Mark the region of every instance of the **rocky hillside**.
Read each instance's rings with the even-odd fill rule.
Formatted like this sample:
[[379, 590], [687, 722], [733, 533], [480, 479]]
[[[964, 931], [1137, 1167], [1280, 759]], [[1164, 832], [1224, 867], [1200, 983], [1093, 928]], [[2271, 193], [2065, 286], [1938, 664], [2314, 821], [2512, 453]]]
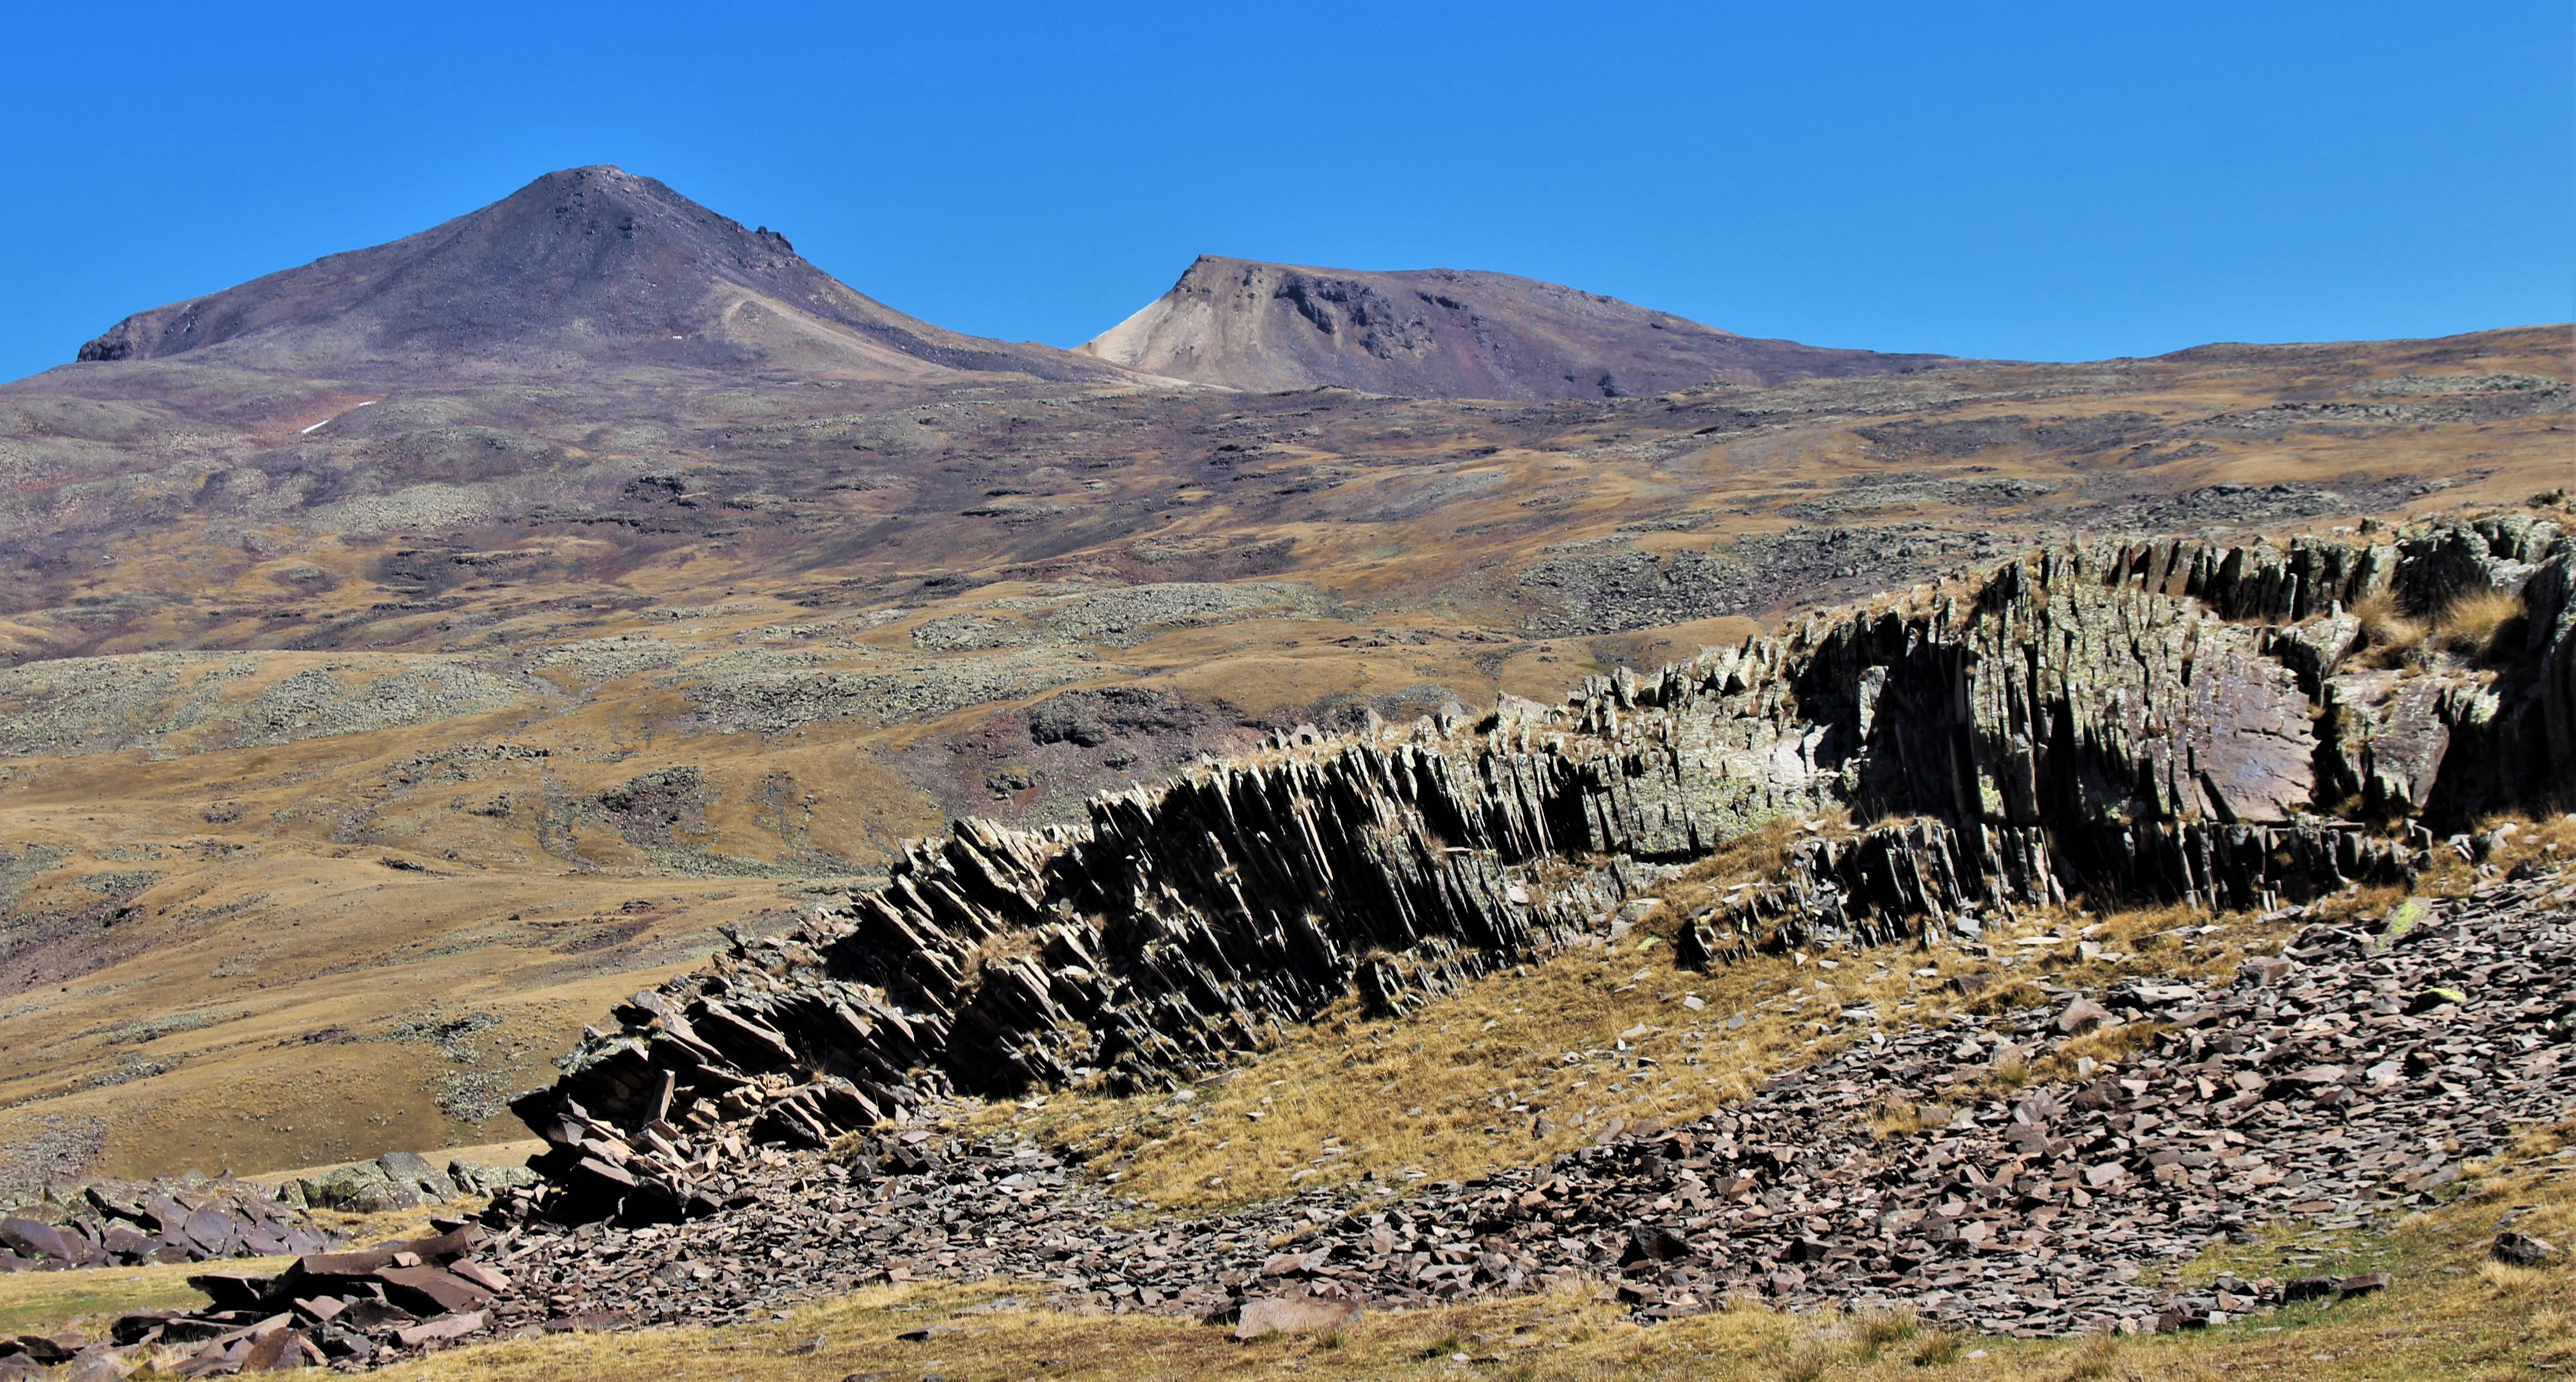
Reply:
[[710, 967], [633, 995], [518, 1112], [549, 1142], [547, 1214], [652, 1221], [714, 1211], [710, 1180], [760, 1142], [818, 1147], [953, 1092], [996, 1097], [1061, 1086], [1150, 1089], [1217, 1070], [1356, 991], [1369, 1009], [1400, 1014], [1471, 979], [1618, 934], [1658, 877], [1777, 817], [1811, 821], [1769, 885], [1741, 887], [1681, 923], [1678, 958], [1701, 967], [1791, 949], [1975, 943], [1993, 921], [2077, 895], [2270, 913], [2361, 884], [2399, 883], [2431, 866], [2434, 840], [2493, 812], [2561, 804], [2576, 775], [2576, 543], [2550, 523], [2518, 515], [2358, 542], [2217, 548], [2173, 541], [2043, 551], [1953, 588], [1929, 587], [1643, 676], [1594, 678], [1558, 707], [1507, 698], [1479, 722], [1455, 713], [1342, 738], [1284, 732], [1268, 750], [1190, 769], [1163, 786], [1096, 797], [1087, 826], [1028, 833], [973, 819], [908, 853], [889, 884], [786, 938], [739, 942]]
[[[2423, 1283], [2330, 1265], [2326, 1234], [2385, 1235], [2508, 1193], [2495, 1167], [2548, 1155], [2575, 1087], [2567, 984], [2576, 820], [2435, 837], [2474, 818], [2565, 802], [2576, 697], [2576, 544], [2547, 522], [2512, 516], [2348, 542], [2214, 548], [2174, 540], [2053, 550], [1643, 677], [1596, 678], [1558, 708], [1505, 699], [1492, 715], [1330, 738], [1307, 729], [1153, 791], [1099, 798], [1088, 828], [1020, 834], [974, 820], [911, 855], [890, 886], [786, 939], [741, 938], [709, 968], [633, 994], [520, 1112], [554, 1145], [475, 1222], [442, 1217], [437, 1236], [307, 1255], [285, 1271], [201, 1274], [208, 1308], [129, 1312], [11, 1345], [33, 1361], [151, 1362], [195, 1377], [309, 1363], [372, 1368], [479, 1341], [661, 1325], [744, 1325], [858, 1287], [980, 1282], [1042, 1296], [1044, 1311], [1231, 1324], [1236, 1339], [1353, 1326], [1372, 1313], [1588, 1294], [1639, 1326], [1673, 1326], [1738, 1304], [2018, 1338], [2173, 1334], [2317, 1311]], [[1395, 1033], [1442, 1020], [1447, 992], [1519, 983], [1505, 968], [1587, 948], [1617, 971], [1668, 939], [1685, 967], [1771, 967], [1785, 983], [1733, 1011], [1692, 998], [1660, 1017], [1689, 1051], [1781, 1008], [1818, 1032], [1806, 1056], [1700, 1116], [1611, 1123], [1578, 1147], [1459, 1180], [1353, 1175], [1213, 1215], [1156, 1214], [1072, 1148], [1023, 1141], [955, 1096], [1149, 1090], [1176, 1132], [1202, 1094], [1349, 989]], [[26, 1267], [175, 1251], [154, 1187], [34, 1204], [0, 1228]], [[1675, 878], [1767, 816], [1798, 822], [1753, 882], [1689, 908]], [[305, 1201], [417, 1184], [456, 1191], [416, 1156], [295, 1184]], [[2560, 1250], [2513, 1226], [2519, 1208], [2485, 1229], [2498, 1292]], [[2073, 927], [2069, 897], [2184, 904], [2147, 928]], [[1653, 1078], [1644, 1023], [1566, 1063]], [[2382, 745], [2442, 741], [2431, 778], [2367, 784]], [[2418, 690], [2376, 716], [2332, 714], [2337, 695], [2386, 671]], [[1874, 962], [1888, 1006], [1840, 999], [1814, 973]], [[2451, 895], [2412, 898], [2385, 884], [2440, 872]], [[2250, 1270], [2185, 1266], [2260, 1243]], [[2201, 943], [2234, 928], [2248, 947], [2214, 964]]]
[[1764, 386], [1797, 379], [1901, 373], [1955, 363], [1947, 357], [1819, 348], [1788, 341], [1748, 338], [1579, 289], [1499, 273], [1442, 269], [1384, 272], [1313, 268], [1201, 255], [1167, 293], [1077, 351], [1152, 374], [1260, 393], [1331, 386], [1392, 395], [1471, 399], [1599, 398], [1649, 394], [1718, 382]]

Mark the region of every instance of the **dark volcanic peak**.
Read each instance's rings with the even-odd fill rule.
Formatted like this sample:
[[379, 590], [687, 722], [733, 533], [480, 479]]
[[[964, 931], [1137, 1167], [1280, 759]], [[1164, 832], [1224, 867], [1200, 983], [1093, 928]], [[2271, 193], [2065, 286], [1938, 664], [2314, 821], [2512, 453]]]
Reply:
[[372, 359], [496, 355], [527, 362], [549, 357], [717, 365], [759, 359], [881, 374], [928, 374], [956, 370], [1009, 370], [1058, 377], [1113, 373], [1061, 350], [964, 336], [915, 319], [859, 294], [802, 259], [779, 232], [741, 226], [656, 182], [606, 165], [549, 173], [501, 201], [399, 241], [326, 258], [206, 296], [135, 314], [80, 349], [80, 361], [148, 359], [216, 348], [240, 363], [334, 365]]
[[1895, 373], [1951, 362], [1949, 357], [1818, 348], [1787, 341], [1748, 338], [1599, 294], [1500, 273], [1438, 269], [1397, 272], [1356, 272], [1201, 256], [1165, 295], [1077, 351], [1152, 374], [1269, 393], [1331, 385], [1393, 395], [1506, 399], [1597, 397], [1649, 393], [1719, 381], [1765, 385], [1793, 379]]

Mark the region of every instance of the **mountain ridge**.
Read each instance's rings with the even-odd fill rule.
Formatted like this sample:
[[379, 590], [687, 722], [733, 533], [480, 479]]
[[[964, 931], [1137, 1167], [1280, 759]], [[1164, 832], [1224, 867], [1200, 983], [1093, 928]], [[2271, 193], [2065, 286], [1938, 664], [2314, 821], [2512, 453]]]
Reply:
[[596, 164], [544, 174], [502, 200], [398, 240], [329, 256], [206, 295], [133, 313], [79, 349], [80, 362], [157, 359], [212, 350], [246, 363], [303, 366], [376, 358], [565, 355], [586, 360], [720, 366], [783, 358], [821, 368], [900, 377], [957, 370], [1021, 372], [1048, 378], [1116, 378], [1123, 372], [1049, 347], [975, 338], [911, 317], [859, 293], [801, 258], [782, 232], [740, 225], [653, 180]]
[[1959, 361], [1946, 356], [1833, 349], [1742, 335], [1562, 284], [1479, 270], [1359, 271], [1201, 255], [1167, 293], [1075, 351], [1145, 372], [1217, 386], [1269, 393], [1331, 385], [1395, 395], [1529, 400], [1627, 396], [1714, 383], [1766, 386], [1795, 379], [1901, 373]]

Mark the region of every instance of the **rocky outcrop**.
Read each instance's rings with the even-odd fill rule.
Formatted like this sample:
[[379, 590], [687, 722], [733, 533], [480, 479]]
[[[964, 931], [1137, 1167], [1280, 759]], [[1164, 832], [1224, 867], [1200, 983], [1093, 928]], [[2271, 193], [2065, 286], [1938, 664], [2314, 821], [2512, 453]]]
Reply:
[[[1382, 1010], [1566, 946], [1599, 942], [1660, 876], [1773, 817], [1842, 815], [1860, 824], [1797, 844], [1777, 881], [1688, 920], [1682, 951], [1703, 964], [1763, 948], [1973, 937], [1981, 914], [2083, 894], [2265, 908], [2421, 867], [2430, 834], [2324, 816], [2319, 764], [2357, 763], [2393, 815], [2436, 821], [2545, 797], [2576, 777], [2569, 741], [2571, 543], [2545, 524], [2488, 519], [2366, 546], [2317, 541], [2221, 550], [2174, 542], [2055, 550], [2004, 565], [1979, 584], [1910, 594], [1652, 673], [1594, 677], [1556, 708], [1507, 698], [1492, 715], [1330, 738], [1306, 729], [1233, 761], [1207, 760], [1164, 784], [1096, 797], [1086, 827], [1017, 833], [976, 819], [906, 851], [887, 886], [783, 939], [742, 939], [708, 968], [636, 995], [567, 1059], [559, 1083], [514, 1105], [555, 1148], [536, 1165], [553, 1183], [521, 1206], [569, 1217], [673, 1218], [718, 1208], [723, 1166], [760, 1142], [812, 1146], [907, 1113], [927, 1093], [993, 1094], [1090, 1079], [1127, 1091], [1213, 1070], [1356, 990]], [[2449, 737], [2430, 760], [2384, 720], [2343, 713], [2358, 641], [2343, 606], [2381, 594], [2445, 603], [2477, 584], [2527, 593], [2526, 638], [2498, 654], [2395, 673], [2442, 682], [2425, 704]]]
[[[102, 1338], [29, 1336], [0, 1344], [66, 1358], [83, 1349], [193, 1377], [248, 1371], [291, 1357], [359, 1370], [457, 1343], [571, 1330], [765, 1321], [801, 1299], [909, 1280], [1012, 1281], [1053, 1309], [1260, 1322], [1291, 1301], [1351, 1314], [1595, 1284], [1641, 1324], [1697, 1314], [1749, 1296], [1786, 1310], [1906, 1308], [1943, 1325], [2022, 1337], [2183, 1331], [2387, 1288], [2388, 1276], [2337, 1266], [2337, 1249], [2284, 1237], [2277, 1275], [2180, 1281], [2172, 1265], [2268, 1228], [2376, 1232], [2474, 1189], [2467, 1168], [2557, 1120], [2576, 1083], [2567, 1055], [2576, 1017], [2560, 979], [2576, 952], [2565, 918], [2576, 891], [2563, 875], [2508, 879], [2456, 899], [2408, 902], [2379, 915], [2308, 921], [2279, 951], [2199, 983], [2130, 981], [2099, 991], [2021, 985], [2001, 966], [1956, 975], [2023, 1001], [1908, 1027], [1863, 1006], [1833, 1014], [1855, 1041], [1700, 1120], [1604, 1127], [1590, 1146], [1462, 1182], [1362, 1180], [1215, 1215], [1135, 1224], [1116, 1188], [1039, 1146], [924, 1127], [849, 1140], [832, 1155], [771, 1150], [725, 1168], [720, 1211], [673, 1227], [434, 1224], [441, 1236], [306, 1257], [280, 1274], [208, 1273], [205, 1310], [134, 1312], [102, 1322]], [[2493, 1251], [2526, 1262], [2549, 1248], [2507, 1233]], [[2137, 1039], [2115, 1060], [2096, 1036], [2125, 1022]]]

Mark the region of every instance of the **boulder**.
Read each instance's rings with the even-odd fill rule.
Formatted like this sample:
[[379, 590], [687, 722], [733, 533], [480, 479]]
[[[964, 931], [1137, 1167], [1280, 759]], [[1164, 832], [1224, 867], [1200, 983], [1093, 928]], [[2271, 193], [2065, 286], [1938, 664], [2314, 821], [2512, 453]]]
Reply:
[[368, 1163], [332, 1170], [319, 1177], [299, 1180], [297, 1184], [308, 1205], [354, 1213], [373, 1213], [415, 1208], [423, 1202], [418, 1189], [393, 1182], [379, 1165]]
[[375, 1164], [388, 1184], [408, 1188], [426, 1202], [443, 1202], [459, 1198], [461, 1192], [449, 1177], [416, 1152], [386, 1152]]
[[2508, 1230], [2497, 1234], [2490, 1245], [2489, 1255], [2495, 1260], [2512, 1266], [2528, 1267], [2540, 1265], [2555, 1255], [2556, 1249], [2548, 1241]]
[[2070, 1036], [2087, 1034], [2119, 1021], [2115, 1013], [2092, 999], [2079, 997], [2069, 1002], [2057, 1015], [2053, 1025], [2060, 1034]]

